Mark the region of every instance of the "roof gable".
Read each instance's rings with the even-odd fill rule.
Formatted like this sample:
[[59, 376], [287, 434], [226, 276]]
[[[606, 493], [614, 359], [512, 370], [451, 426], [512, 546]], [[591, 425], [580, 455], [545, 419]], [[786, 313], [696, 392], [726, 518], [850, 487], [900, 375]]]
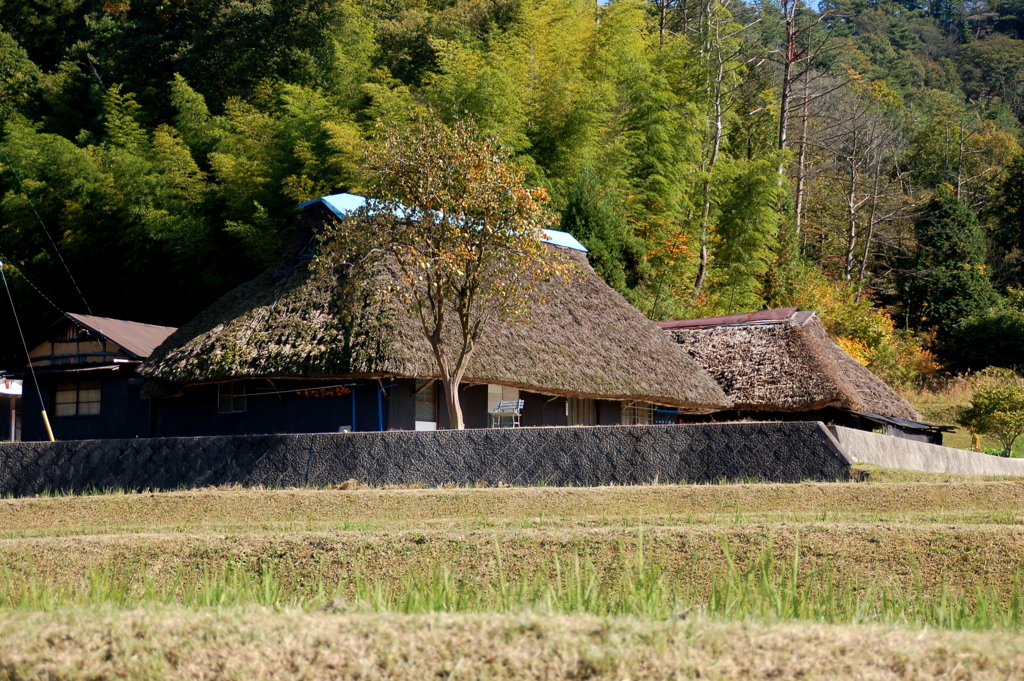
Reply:
[[159, 326], [117, 319], [72, 313], [66, 313], [67, 317], [76, 323], [111, 341], [133, 357], [142, 360], [150, 356], [154, 350], [177, 329], [171, 327]]

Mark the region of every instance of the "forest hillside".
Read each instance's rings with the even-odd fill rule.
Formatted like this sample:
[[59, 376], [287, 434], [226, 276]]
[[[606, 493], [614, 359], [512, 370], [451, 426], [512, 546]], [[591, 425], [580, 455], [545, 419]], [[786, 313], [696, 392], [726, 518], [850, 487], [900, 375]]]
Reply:
[[287, 242], [301, 201], [329, 193], [362, 191], [361, 157], [380, 129], [405, 127], [417, 117], [470, 118], [527, 166], [530, 183], [548, 188], [563, 228], [583, 241], [598, 272], [652, 319], [702, 316], [792, 305], [818, 310], [833, 336], [855, 357], [895, 384], [910, 384], [932, 372], [1024, 365], [1024, 158], [1020, 144], [1024, 105], [1024, 1], [824, 0], [814, 8], [788, 0], [620, 0], [606, 4], [587, 0], [0, 0], [0, 254], [20, 312], [31, 333], [67, 310], [167, 325], [181, 325], [211, 301], [274, 261]]

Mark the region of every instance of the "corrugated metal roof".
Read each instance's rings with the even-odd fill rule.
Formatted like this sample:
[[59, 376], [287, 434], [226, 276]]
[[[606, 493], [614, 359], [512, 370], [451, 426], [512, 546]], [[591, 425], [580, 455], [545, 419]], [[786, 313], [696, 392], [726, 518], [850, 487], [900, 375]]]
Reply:
[[73, 321], [110, 340], [138, 359], [145, 359], [169, 336], [176, 330], [175, 328], [95, 316], [70, 313], [66, 313], [67, 317]]
[[952, 432], [956, 430], [956, 426], [943, 425], [928, 423], [896, 417], [886, 416], [868, 412], [861, 412], [853, 411], [852, 413], [871, 421], [881, 424], [887, 424], [897, 426], [903, 429], [917, 431]]
[[[342, 193], [322, 197], [301, 203], [298, 208], [304, 208], [321, 202], [339, 218], [343, 218], [349, 213], [358, 209], [366, 203], [366, 199], [362, 196], [346, 193]], [[555, 230], [542, 230], [546, 237], [540, 240], [544, 242], [584, 252], [589, 251], [582, 244], [569, 233]]]
[[682, 328], [705, 328], [726, 325], [745, 324], [759, 322], [772, 322], [783, 321], [795, 316], [799, 310], [797, 306], [777, 309], [772, 309], [740, 314], [696, 319], [676, 320], [656, 322], [662, 329], [667, 330]]

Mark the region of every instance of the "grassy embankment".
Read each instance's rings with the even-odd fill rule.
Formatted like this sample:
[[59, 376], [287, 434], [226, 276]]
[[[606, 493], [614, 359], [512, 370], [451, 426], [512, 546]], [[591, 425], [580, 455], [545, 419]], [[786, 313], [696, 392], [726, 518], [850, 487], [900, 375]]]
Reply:
[[[962, 377], [956, 377], [942, 384], [935, 390], [918, 390], [909, 392], [905, 395], [926, 422], [956, 426], [957, 410], [970, 404], [972, 392], [969, 381]], [[953, 432], [944, 434], [943, 442], [947, 446], [968, 450], [972, 449], [972, 436], [964, 427], [959, 427]], [[984, 449], [997, 450], [1002, 448], [1001, 442], [991, 436], [981, 436], [981, 442]], [[1013, 448], [1013, 457], [1024, 458], [1024, 438], [1019, 438]]]
[[639, 676], [746, 678], [752, 676], [882, 678], [1010, 678], [1024, 673], [1024, 481], [894, 473], [869, 468], [866, 482], [833, 484], [461, 489], [230, 490], [0, 500], [0, 679], [224, 676], [240, 678], [427, 678], [635, 678]]

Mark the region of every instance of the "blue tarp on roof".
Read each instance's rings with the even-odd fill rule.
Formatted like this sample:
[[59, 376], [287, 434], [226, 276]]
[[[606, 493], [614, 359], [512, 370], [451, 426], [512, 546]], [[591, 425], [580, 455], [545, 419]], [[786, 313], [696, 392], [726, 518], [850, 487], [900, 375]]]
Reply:
[[540, 239], [541, 241], [568, 248], [588, 253], [588, 249], [583, 246], [577, 239], [567, 232], [554, 230], [542, 230], [547, 238]]
[[[301, 203], [298, 208], [304, 208], [321, 202], [338, 217], [343, 218], [349, 213], [361, 207], [366, 201], [365, 197], [347, 193], [341, 193], [315, 199]], [[554, 230], [542, 230], [546, 237], [541, 241], [583, 252], [588, 250], [576, 239], [570, 233]]]
[[331, 210], [334, 214], [340, 218], [344, 218], [346, 214], [355, 210], [362, 206], [366, 201], [365, 197], [347, 193], [338, 194], [326, 196], [301, 203], [298, 208], [304, 208], [318, 203], [322, 203]]

